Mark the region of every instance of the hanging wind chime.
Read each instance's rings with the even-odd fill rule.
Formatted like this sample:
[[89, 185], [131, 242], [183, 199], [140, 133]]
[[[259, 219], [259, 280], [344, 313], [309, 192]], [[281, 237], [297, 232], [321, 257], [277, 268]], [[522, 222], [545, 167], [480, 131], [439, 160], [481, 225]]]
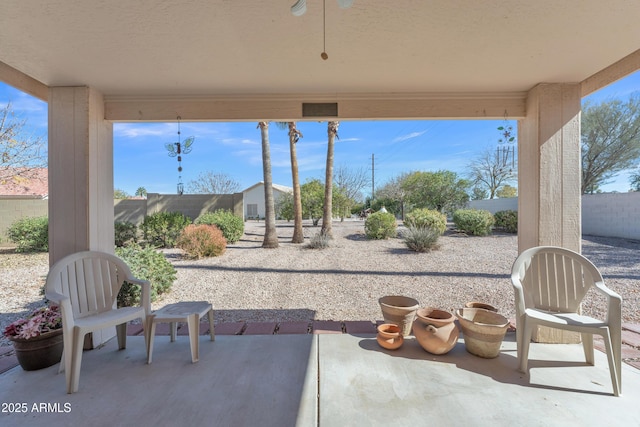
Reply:
[[184, 191], [184, 186], [182, 182], [182, 168], [181, 163], [182, 159], [182, 155], [185, 155], [191, 152], [194, 140], [193, 136], [189, 137], [182, 142], [181, 143], [181, 138], [180, 123], [181, 117], [179, 116], [177, 117], [178, 123], [178, 142], [170, 143], [166, 143], [165, 147], [168, 151], [168, 155], [171, 157], [177, 157], [178, 163], [178, 172], [179, 172], [177, 188], [177, 194], [182, 195]]
[[507, 112], [505, 110], [504, 125], [497, 128], [500, 132], [502, 137], [498, 140], [498, 144], [496, 155], [497, 164], [498, 164], [500, 168], [506, 168], [510, 165], [510, 172], [515, 168], [515, 146], [514, 148], [515, 136], [512, 134], [513, 128], [508, 122]]

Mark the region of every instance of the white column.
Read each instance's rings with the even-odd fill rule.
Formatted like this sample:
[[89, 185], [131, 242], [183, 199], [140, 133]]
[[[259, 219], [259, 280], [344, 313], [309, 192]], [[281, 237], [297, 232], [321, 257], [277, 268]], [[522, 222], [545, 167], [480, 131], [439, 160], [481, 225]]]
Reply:
[[519, 252], [531, 247], [542, 245], [560, 246], [580, 252], [581, 248], [581, 174], [580, 129], [581, 93], [580, 84], [540, 84], [528, 92], [526, 107], [526, 118], [519, 122], [518, 131], [519, 148], [518, 163], [518, 248]]
[[88, 87], [52, 87], [49, 92], [49, 253], [51, 264], [68, 254], [83, 250], [99, 250], [113, 253], [114, 248], [113, 169], [113, 138], [112, 123], [104, 119], [104, 100], [100, 93]]

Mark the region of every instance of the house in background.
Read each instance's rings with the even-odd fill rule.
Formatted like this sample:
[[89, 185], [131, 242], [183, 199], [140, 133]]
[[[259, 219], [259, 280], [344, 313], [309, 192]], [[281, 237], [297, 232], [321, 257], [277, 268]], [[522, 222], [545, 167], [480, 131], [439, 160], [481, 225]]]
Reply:
[[[265, 207], [264, 182], [261, 181], [249, 187], [242, 191], [244, 203], [244, 219], [261, 219], [265, 217]], [[293, 188], [276, 184], [272, 184], [275, 204], [282, 195], [287, 193], [292, 194], [293, 192]]]
[[15, 174], [5, 179], [0, 179], [0, 196], [28, 196], [45, 199], [48, 197], [48, 168], [36, 168], [29, 170], [24, 170], [24, 168], [17, 168]]

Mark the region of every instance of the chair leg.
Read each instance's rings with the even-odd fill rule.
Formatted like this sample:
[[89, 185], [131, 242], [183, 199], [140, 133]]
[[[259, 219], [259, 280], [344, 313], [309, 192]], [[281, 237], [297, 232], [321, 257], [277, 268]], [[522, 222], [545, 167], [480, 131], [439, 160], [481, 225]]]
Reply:
[[157, 324], [153, 321], [153, 317], [148, 320], [148, 330], [146, 333], [148, 334], [147, 345], [147, 364], [151, 364], [152, 360], [153, 348], [156, 325]]
[[83, 347], [84, 338], [85, 334], [76, 329], [73, 335], [73, 351], [70, 369], [66, 372], [67, 378], [68, 393], [72, 393], [77, 392], [79, 385], [79, 379], [81, 367]]
[[175, 342], [177, 333], [177, 326], [178, 322], [170, 322], [170, 342]]
[[116, 325], [116, 329], [118, 344], [119, 350], [122, 350], [126, 348], [127, 329], [126, 331], [127, 323], [123, 323], [121, 324]]
[[149, 328], [149, 320], [147, 316], [144, 317], [140, 319], [142, 320], [143, 333], [145, 341], [145, 350], [147, 353], [147, 357], [148, 359], [149, 343], [149, 334], [148, 336]]
[[581, 338], [583, 345], [583, 349], [585, 356], [586, 363], [593, 366], [595, 363], [594, 354], [594, 350], [593, 335], [588, 333], [582, 333]]
[[209, 329], [211, 341], [215, 341], [215, 337], [214, 320], [213, 310], [211, 308], [208, 313]]
[[[610, 349], [607, 349], [607, 354], [609, 358], [613, 360], [613, 365], [617, 382], [614, 386], [614, 395], [619, 397], [622, 393], [622, 379], [621, 375], [622, 367], [622, 361], [621, 356], [622, 344], [621, 329], [615, 327], [606, 329], [610, 340]], [[611, 367], [612, 363], [610, 362], [609, 366]], [[613, 375], [612, 380], [613, 382]]]
[[613, 393], [615, 396], [619, 396], [621, 392], [620, 381], [619, 373], [616, 366], [616, 357], [613, 350], [612, 340], [608, 328], [603, 335], [606, 352], [607, 356], [611, 379], [612, 381]]
[[189, 316], [187, 325], [189, 334], [190, 344], [192, 359], [192, 363], [199, 362], [199, 318], [198, 314], [193, 314]]
[[525, 316], [523, 316], [522, 321], [523, 327], [522, 334], [518, 338], [517, 346], [518, 350], [517, 352], [518, 358], [519, 371], [523, 373], [527, 373], [528, 360], [528, 356], [532, 333], [535, 326], [535, 323], [526, 320]]
[[63, 373], [61, 372], [65, 371], [65, 355], [64, 346], [59, 366], [58, 374]]

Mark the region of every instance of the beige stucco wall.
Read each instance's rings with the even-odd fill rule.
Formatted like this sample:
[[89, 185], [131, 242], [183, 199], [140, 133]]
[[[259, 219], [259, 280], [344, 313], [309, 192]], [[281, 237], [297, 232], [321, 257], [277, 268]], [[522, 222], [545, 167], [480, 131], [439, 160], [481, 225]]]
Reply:
[[[640, 240], [640, 196], [640, 192], [629, 192], [625, 193], [605, 193], [582, 196], [581, 213], [582, 235], [624, 238]], [[468, 203], [468, 208], [481, 209], [494, 213], [503, 210], [517, 210], [518, 198], [512, 198], [472, 201]]]
[[48, 216], [48, 200], [35, 196], [0, 196], [0, 245], [7, 245], [11, 244], [8, 240], [6, 232], [9, 227], [16, 221], [22, 218]]

